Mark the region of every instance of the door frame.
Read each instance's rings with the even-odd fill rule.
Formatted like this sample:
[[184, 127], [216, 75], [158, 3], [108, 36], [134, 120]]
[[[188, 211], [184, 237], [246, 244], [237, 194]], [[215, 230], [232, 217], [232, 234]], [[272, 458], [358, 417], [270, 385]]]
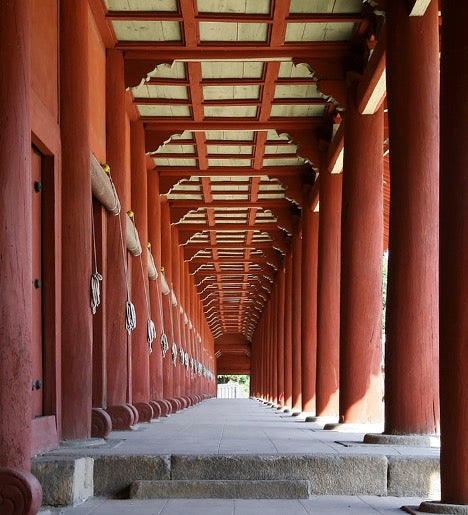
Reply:
[[32, 132], [31, 137], [31, 144], [41, 153], [42, 190], [42, 276], [44, 285], [42, 302], [43, 308], [43, 416], [32, 420], [32, 454], [45, 450], [49, 450], [57, 447], [60, 433], [61, 409], [61, 354], [60, 349], [61, 315], [61, 202], [59, 173], [60, 161], [60, 141], [56, 142], [52, 131], [50, 145], [46, 144]]

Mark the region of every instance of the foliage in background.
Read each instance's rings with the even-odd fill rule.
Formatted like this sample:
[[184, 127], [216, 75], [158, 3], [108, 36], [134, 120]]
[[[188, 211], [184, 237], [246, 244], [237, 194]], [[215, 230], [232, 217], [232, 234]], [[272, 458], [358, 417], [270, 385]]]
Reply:
[[218, 375], [217, 380], [218, 384], [225, 384], [231, 382], [237, 382], [242, 388], [247, 398], [250, 394], [250, 375]]
[[387, 291], [387, 286], [388, 264], [388, 250], [386, 250], [383, 255], [382, 268], [382, 303], [383, 307], [382, 318], [382, 332], [385, 336], [386, 309]]

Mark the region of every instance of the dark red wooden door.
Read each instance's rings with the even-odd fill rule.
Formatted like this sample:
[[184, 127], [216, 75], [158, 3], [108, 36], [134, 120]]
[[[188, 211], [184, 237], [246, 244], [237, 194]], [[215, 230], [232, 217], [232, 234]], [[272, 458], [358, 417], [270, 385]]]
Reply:
[[32, 150], [32, 186], [31, 184], [32, 196], [32, 280], [33, 284], [32, 293], [32, 380], [32, 414], [33, 418], [43, 415], [43, 289], [42, 256], [42, 156], [34, 147]]

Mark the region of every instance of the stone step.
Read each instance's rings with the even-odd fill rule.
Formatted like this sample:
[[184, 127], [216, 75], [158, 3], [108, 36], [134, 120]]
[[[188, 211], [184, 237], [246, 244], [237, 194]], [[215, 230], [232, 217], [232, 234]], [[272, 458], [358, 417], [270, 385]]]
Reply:
[[172, 456], [171, 463], [171, 479], [176, 480], [288, 480], [292, 481], [305, 480], [310, 482], [311, 494], [316, 495], [387, 495], [387, 473], [388, 461], [386, 456], [372, 455], [339, 455], [323, 454], [321, 455], [294, 455], [270, 456], [266, 455], [206, 456]]
[[347, 495], [414, 496], [440, 498], [439, 459], [434, 456], [415, 456], [362, 454], [266, 455], [123, 455], [84, 457], [56, 456], [38, 457], [33, 460], [33, 472], [42, 483], [46, 503], [55, 506], [76, 504], [91, 496], [106, 497], [128, 497], [132, 483], [142, 481], [175, 483], [169, 488], [176, 488], [176, 481], [195, 482], [248, 482], [266, 485], [265, 481], [308, 482], [311, 495]]
[[307, 499], [310, 495], [310, 482], [306, 480], [181, 480], [148, 481], [143, 480], [133, 482], [130, 488], [129, 499], [189, 498], [204, 498], [247, 499]]

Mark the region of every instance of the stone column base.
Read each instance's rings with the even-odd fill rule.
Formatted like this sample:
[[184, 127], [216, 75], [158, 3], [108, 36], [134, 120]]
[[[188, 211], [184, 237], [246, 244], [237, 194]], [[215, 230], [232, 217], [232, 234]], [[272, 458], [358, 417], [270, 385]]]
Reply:
[[440, 447], [440, 435], [412, 435], [410, 434], [396, 435], [381, 433], [369, 433], [365, 434], [363, 442], [370, 444], [395, 445], [422, 447]]
[[151, 400], [150, 400], [149, 403], [151, 406], [153, 410], [153, 419], [158, 419], [160, 416], [161, 418], [162, 412], [161, 406], [157, 401]]
[[461, 515], [468, 515], [468, 505], [464, 505], [450, 504], [440, 502], [432, 501], [426, 501], [421, 503], [418, 509], [420, 512], [429, 513]]
[[39, 510], [42, 503], [42, 488], [37, 478], [30, 472], [20, 468], [0, 467], [0, 513], [20, 513], [24, 515], [35, 515]]
[[338, 421], [338, 416], [319, 416], [315, 415], [317, 416], [310, 416], [306, 417], [305, 422], [313, 422], [322, 425], [329, 424], [336, 424]]
[[138, 411], [135, 406], [131, 403], [126, 403], [126, 404], [132, 411], [134, 416], [133, 425], [137, 424], [139, 421], [139, 415]]
[[102, 408], [92, 408], [91, 427], [91, 437], [96, 438], [106, 438], [112, 430], [112, 423], [110, 415]]
[[370, 430], [378, 431], [382, 429], [382, 424], [350, 423], [329, 423], [324, 426], [323, 430], [331, 430], [339, 432], [360, 433], [365, 433]]
[[114, 431], [130, 430], [135, 422], [135, 414], [133, 410], [126, 404], [118, 404], [120, 405], [107, 406], [106, 410], [110, 417], [112, 422], [112, 427]]
[[138, 412], [138, 418], [139, 422], [150, 422], [153, 418], [154, 414], [152, 406], [148, 403], [144, 402], [137, 402], [133, 404], [136, 409]]

